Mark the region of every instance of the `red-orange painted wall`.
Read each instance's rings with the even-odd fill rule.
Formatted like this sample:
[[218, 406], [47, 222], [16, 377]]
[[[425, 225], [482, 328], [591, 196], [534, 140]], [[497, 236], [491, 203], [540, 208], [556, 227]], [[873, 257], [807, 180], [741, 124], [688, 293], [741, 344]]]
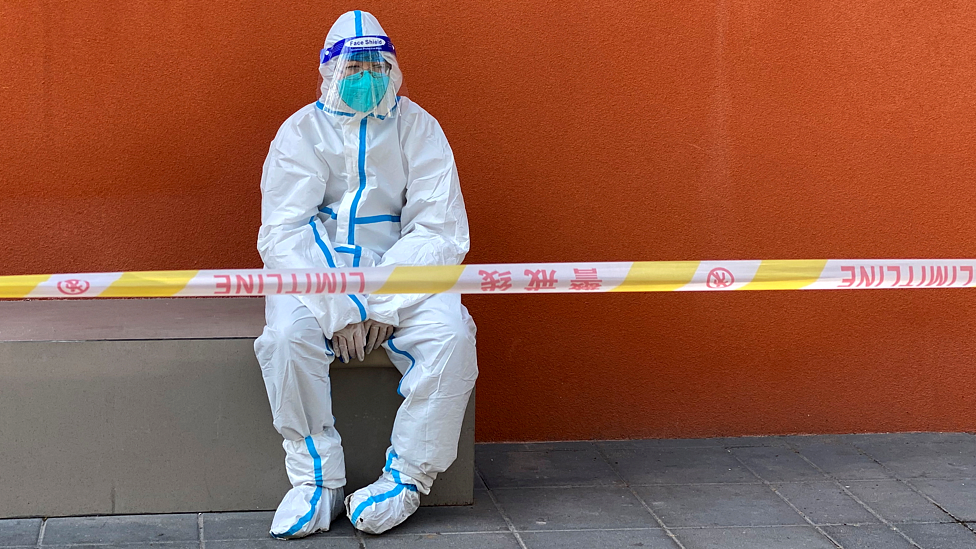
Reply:
[[[256, 267], [260, 167], [276, 128], [292, 112], [315, 98], [317, 52], [333, 19], [348, 8], [375, 12], [398, 46], [412, 96], [440, 120], [454, 147], [469, 208], [474, 246], [468, 262], [808, 258], [975, 257], [976, 204], [971, 197], [976, 166], [976, 3], [946, 0], [853, 2], [809, 0], [790, 2], [711, 0], [547, 2], [411, 1], [407, 2], [119, 1], [52, 3], [6, 0], [0, 6], [0, 151], [2, 274], [111, 270]], [[480, 327], [478, 438], [483, 441], [909, 430], [976, 430], [976, 290], [472, 297], [466, 300]]]

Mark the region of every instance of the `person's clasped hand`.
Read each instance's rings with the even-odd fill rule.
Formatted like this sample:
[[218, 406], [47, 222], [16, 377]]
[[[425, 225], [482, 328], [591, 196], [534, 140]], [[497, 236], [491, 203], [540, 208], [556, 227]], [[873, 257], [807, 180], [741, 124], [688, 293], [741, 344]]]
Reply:
[[332, 340], [332, 348], [337, 357], [344, 363], [348, 363], [354, 355], [361, 362], [365, 357], [365, 338], [366, 332], [364, 323], [356, 323], [350, 324], [334, 333]]
[[367, 354], [378, 348], [391, 337], [394, 331], [394, 326], [370, 319], [364, 322], [364, 326], [367, 336], [367, 341], [365, 347], [365, 353]]

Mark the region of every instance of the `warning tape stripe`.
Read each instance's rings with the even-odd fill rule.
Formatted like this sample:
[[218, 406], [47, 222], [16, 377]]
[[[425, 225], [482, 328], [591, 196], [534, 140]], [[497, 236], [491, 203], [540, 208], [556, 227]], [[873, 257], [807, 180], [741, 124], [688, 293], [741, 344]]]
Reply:
[[0, 298], [105, 298], [150, 297], [338, 294], [525, 293], [553, 293], [831, 289], [890, 289], [972, 287], [976, 284], [976, 259], [894, 260], [763, 260], [513, 264], [280, 270], [243, 269], [239, 270], [164, 271], [0, 276]]
[[818, 281], [827, 264], [827, 260], [764, 260], [750, 282], [741, 289], [748, 290], [776, 290], [801, 289]]

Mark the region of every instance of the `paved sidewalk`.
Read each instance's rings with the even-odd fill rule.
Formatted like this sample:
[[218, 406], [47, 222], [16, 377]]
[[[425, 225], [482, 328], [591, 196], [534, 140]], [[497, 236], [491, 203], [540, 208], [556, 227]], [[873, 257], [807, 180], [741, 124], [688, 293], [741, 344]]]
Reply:
[[267, 538], [271, 512], [232, 513], [0, 520], [0, 547], [224, 549], [280, 548], [401, 549], [546, 549], [641, 548], [650, 549], [813, 549], [842, 547], [846, 549], [958, 549], [976, 549], [976, 436], [965, 434], [916, 433], [912, 434], [664, 440], [522, 444], [484, 444], [477, 447], [476, 505], [469, 507], [423, 509], [401, 526], [383, 536], [358, 535], [344, 519], [329, 532], [298, 541], [282, 542]]

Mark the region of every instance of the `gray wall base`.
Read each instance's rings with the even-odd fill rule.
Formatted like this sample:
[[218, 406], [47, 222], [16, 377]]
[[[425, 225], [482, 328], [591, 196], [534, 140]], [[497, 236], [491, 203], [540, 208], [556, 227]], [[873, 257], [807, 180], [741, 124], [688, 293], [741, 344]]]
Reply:
[[[0, 518], [10, 517], [187, 512], [274, 509], [289, 486], [284, 470], [281, 438], [273, 429], [267, 396], [254, 354], [253, 338], [96, 341], [0, 341]], [[395, 392], [400, 376], [380, 350], [368, 357], [365, 365], [332, 365], [334, 412], [345, 449], [348, 493], [375, 480], [381, 471], [395, 413], [401, 399]], [[456, 463], [435, 482], [431, 495], [422, 499], [423, 505], [460, 505], [473, 503], [474, 395], [467, 408]]]

